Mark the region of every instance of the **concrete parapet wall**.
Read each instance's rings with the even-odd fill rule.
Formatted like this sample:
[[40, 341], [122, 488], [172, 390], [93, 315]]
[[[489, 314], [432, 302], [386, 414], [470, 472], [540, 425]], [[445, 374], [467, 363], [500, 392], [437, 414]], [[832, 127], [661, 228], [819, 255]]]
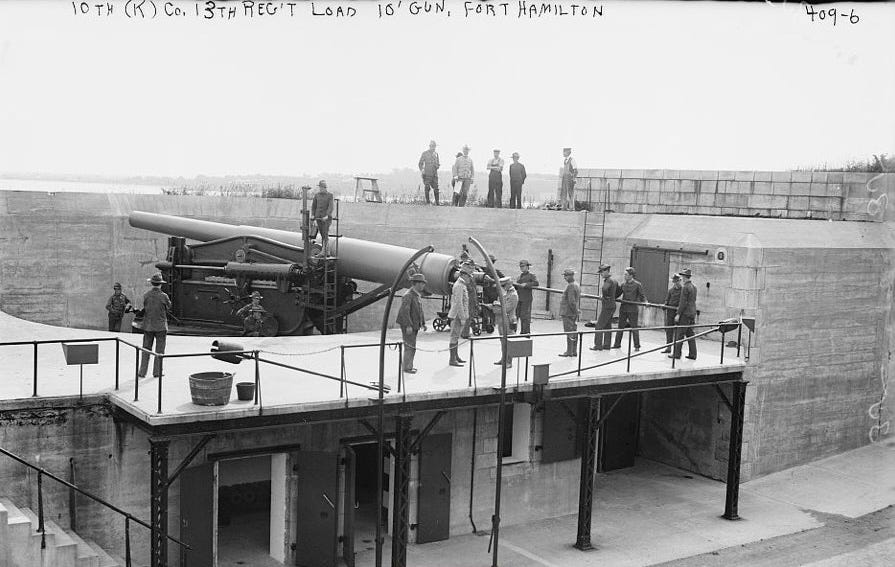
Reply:
[[612, 169], [580, 169], [576, 191], [576, 200], [590, 203], [591, 210], [611, 209], [617, 212], [746, 216], [803, 219], [825, 219], [879, 222], [895, 218], [888, 204], [888, 194], [895, 196], [895, 173], [881, 174], [865, 173], [818, 172], [718, 171]]

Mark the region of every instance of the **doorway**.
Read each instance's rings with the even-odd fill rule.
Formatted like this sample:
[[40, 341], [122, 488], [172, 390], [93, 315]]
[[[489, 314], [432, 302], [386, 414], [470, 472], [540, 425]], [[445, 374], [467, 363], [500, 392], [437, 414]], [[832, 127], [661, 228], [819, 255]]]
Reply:
[[[375, 550], [375, 542], [377, 515], [377, 468], [378, 448], [376, 443], [366, 443], [348, 446], [347, 450], [351, 452], [353, 460], [353, 475], [349, 474], [346, 479], [353, 489], [353, 502], [346, 502], [347, 505], [353, 506], [352, 520], [350, 530], [346, 529], [346, 538], [351, 538], [348, 548], [358, 555], [366, 555]], [[379, 512], [383, 536], [388, 532], [388, 501], [390, 471], [387, 452], [384, 456], [383, 481], [383, 508]], [[352, 564], [347, 556], [346, 563]]]

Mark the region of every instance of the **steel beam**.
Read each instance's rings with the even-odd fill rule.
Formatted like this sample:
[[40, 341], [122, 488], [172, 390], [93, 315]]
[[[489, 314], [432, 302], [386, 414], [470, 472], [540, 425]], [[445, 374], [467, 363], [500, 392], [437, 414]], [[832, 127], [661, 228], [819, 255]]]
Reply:
[[166, 537], [168, 525], [168, 459], [170, 440], [156, 440], [150, 439], [150, 471], [151, 475], [150, 488], [151, 492], [150, 499], [151, 508], [150, 519], [152, 525], [151, 544], [151, 567], [167, 567], [167, 541]]
[[589, 397], [587, 401], [587, 407], [585, 411], [585, 430], [582, 442], [578, 516], [578, 529], [575, 547], [582, 551], [592, 549], [591, 536], [591, 525], [593, 508], [594, 486], [597, 452], [597, 436], [600, 423], [599, 415], [600, 397]]
[[741, 460], [746, 385], [748, 382], [732, 382], [731, 413], [728, 465], [724, 518], [730, 520], [739, 519], [738, 512], [738, 506]]
[[392, 533], [392, 544], [391, 563], [392, 567], [406, 567], [406, 561], [409, 526], [409, 491], [411, 448], [411, 429], [412, 415], [397, 415], [395, 419], [395, 436], [394, 497], [394, 507]]

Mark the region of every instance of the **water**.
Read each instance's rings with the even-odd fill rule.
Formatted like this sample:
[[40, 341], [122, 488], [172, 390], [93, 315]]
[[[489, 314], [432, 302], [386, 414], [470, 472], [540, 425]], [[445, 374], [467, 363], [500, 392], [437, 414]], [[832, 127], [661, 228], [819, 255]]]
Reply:
[[33, 179], [0, 178], [0, 191], [28, 191], [53, 193], [64, 192], [113, 193], [144, 194], [160, 194], [163, 186], [155, 185], [132, 184], [108, 182], [91, 182]]

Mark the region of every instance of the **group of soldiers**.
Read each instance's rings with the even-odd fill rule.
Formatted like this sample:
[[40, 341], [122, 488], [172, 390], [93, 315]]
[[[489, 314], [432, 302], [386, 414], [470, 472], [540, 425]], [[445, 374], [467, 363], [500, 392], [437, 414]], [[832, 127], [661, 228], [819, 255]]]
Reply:
[[[592, 326], [600, 332], [594, 334], [594, 344], [589, 350], [597, 351], [621, 348], [624, 329], [629, 328], [635, 351], [639, 351], [641, 346], [638, 328], [638, 310], [640, 305], [647, 303], [642, 284], [636, 278], [636, 270], [632, 267], [625, 268], [624, 281], [620, 283], [613, 279], [610, 265], [601, 264], [598, 271], [602, 280], [600, 298], [600, 313]], [[688, 268], [672, 276], [672, 283], [666, 294], [662, 307], [665, 311], [666, 348], [662, 352], [668, 354], [670, 358], [681, 358], [683, 339], [688, 338], [688, 359], [695, 360], [698, 354], [692, 326], [695, 324], [697, 291], [691, 281], [692, 271]], [[580, 286], [575, 280], [575, 270], [568, 268], [562, 272], [567, 284], [561, 300], [560, 313], [567, 340], [567, 348], [559, 357], [577, 357], [577, 324], [580, 314]], [[620, 305], [618, 309], [618, 329], [612, 342], [612, 319], [615, 314], [617, 301]]]
[[[452, 170], [452, 205], [462, 207], [466, 205], [469, 190], [474, 180], [475, 170], [473, 162], [469, 155], [470, 149], [469, 145], [464, 145], [461, 152], [457, 153]], [[441, 163], [436, 149], [437, 145], [434, 140], [429, 142], [429, 149], [422, 153], [418, 163], [427, 204], [431, 204], [430, 193], [434, 194], [434, 205], [440, 205], [439, 196], [438, 173]], [[494, 149], [492, 158], [487, 161], [486, 168], [489, 173], [486, 207], [501, 208], [503, 204], [503, 172], [506, 164], [499, 149]], [[575, 162], [571, 155], [571, 148], [563, 148], [564, 155], [560, 204], [563, 210], [574, 210], [574, 187], [578, 172]], [[513, 161], [508, 167], [510, 190], [509, 208], [521, 209], [523, 185], [527, 177], [525, 166], [519, 162], [520, 155], [515, 151], [511, 157]]]
[[[517, 331], [517, 321], [521, 326], [520, 333], [530, 334], [532, 299], [532, 290], [539, 285], [537, 278], [530, 270], [530, 262], [524, 259], [519, 262], [520, 274], [514, 280], [496, 268], [497, 282], [490, 281], [483, 284], [482, 302], [492, 312], [501, 337]], [[465, 251], [460, 256], [458, 276], [451, 288], [450, 310], [446, 315], [450, 319], [449, 366], [462, 366], [466, 361], [460, 358], [458, 349], [460, 339], [469, 339], [473, 319], [479, 311], [477, 285], [474, 275], [478, 268]], [[410, 280], [413, 287], [404, 296], [395, 322], [401, 327], [404, 346], [403, 370], [407, 373], [417, 373], [413, 365], [416, 349], [416, 341], [419, 331], [427, 328], [422, 308], [421, 299], [426, 283], [424, 274], [413, 274]], [[512, 367], [512, 359], [503, 355], [494, 364]], [[500, 302], [497, 286], [502, 288], [504, 296], [503, 307]], [[493, 265], [497, 260], [493, 255], [489, 257]], [[506, 325], [502, 314], [506, 308]]]

